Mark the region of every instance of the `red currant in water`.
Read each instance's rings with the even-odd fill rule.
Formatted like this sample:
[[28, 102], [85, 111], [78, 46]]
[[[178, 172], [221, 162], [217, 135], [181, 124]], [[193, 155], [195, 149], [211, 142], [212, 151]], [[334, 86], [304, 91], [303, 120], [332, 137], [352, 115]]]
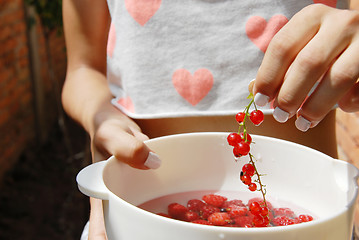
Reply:
[[244, 156], [248, 154], [250, 150], [250, 144], [247, 142], [242, 141], [240, 142], [234, 147], [233, 152], [236, 157]]
[[239, 134], [235, 133], [230, 133], [227, 138], [228, 144], [232, 146], [236, 146], [238, 143], [242, 141], [242, 137]]
[[261, 207], [259, 203], [257, 202], [253, 202], [249, 205], [249, 209], [253, 215], [260, 215], [261, 211]]
[[250, 119], [254, 125], [258, 126], [259, 125], [262, 123], [264, 119], [264, 115], [262, 111], [258, 110], [253, 110], [250, 114]]
[[240, 112], [238, 113], [237, 113], [235, 117], [237, 122], [240, 123], [242, 123], [244, 120], [246, 114], [244, 112]]

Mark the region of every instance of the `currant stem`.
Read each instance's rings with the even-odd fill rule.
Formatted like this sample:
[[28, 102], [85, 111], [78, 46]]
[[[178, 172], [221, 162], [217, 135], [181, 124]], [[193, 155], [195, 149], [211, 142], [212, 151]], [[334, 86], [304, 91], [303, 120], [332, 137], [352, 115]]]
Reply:
[[[251, 93], [248, 97], [250, 100], [249, 104], [245, 107], [244, 112], [243, 110], [244, 116], [243, 121], [240, 123], [239, 124], [238, 134], [241, 134], [241, 131], [243, 131], [243, 135], [244, 141], [248, 142], [247, 141], [247, 131], [246, 126], [247, 116], [248, 118], [250, 114], [249, 113], [251, 105], [253, 104], [256, 111], [258, 110], [256, 105], [254, 101], [254, 97]], [[259, 185], [259, 190], [257, 191], [260, 191], [262, 195], [264, 204], [265, 207], [269, 207], [267, 206], [266, 197], [265, 199], [266, 192], [265, 185], [262, 184], [261, 180], [261, 176], [258, 171], [255, 164], [254, 157], [250, 152], [248, 154], [250, 159], [249, 163], [253, 166], [255, 170], [255, 174], [257, 177], [256, 183], [257, 181]]]
[[260, 176], [261, 176], [257, 170], [255, 163], [253, 159], [254, 158], [252, 154], [250, 152], [249, 155], [250, 161], [249, 161], [253, 166], [255, 170], [255, 174], [257, 175], [257, 180], [259, 184], [260, 188], [259, 191], [261, 192], [263, 199], [263, 201], [266, 208], [267, 206], [267, 204], [265, 196], [266, 195], [266, 191], [263, 184], [262, 184]]
[[246, 137], [246, 131], [247, 133], [246, 126], [246, 120], [249, 115], [249, 113], [250, 107], [253, 103], [256, 110], [257, 109], [256, 104], [254, 102], [254, 98], [252, 98], [250, 102], [245, 108], [243, 112], [245, 113], [245, 115], [243, 121], [240, 125], [238, 131], [238, 135], [241, 131], [243, 127], [243, 132], [245, 137], [245, 141], [247, 140]]

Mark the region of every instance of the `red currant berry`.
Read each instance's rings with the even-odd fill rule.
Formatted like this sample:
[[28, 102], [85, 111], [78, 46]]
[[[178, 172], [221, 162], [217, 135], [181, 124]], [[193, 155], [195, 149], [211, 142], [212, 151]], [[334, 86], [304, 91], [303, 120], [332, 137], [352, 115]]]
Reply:
[[248, 142], [250, 144], [252, 142], [252, 138], [251, 137], [248, 133], [244, 134], [242, 131], [240, 134], [240, 136], [244, 142], [245, 141]]
[[235, 148], [234, 146], [233, 151], [234, 156], [238, 158], [242, 156], [240, 153], [238, 148], [236, 146]]
[[261, 211], [261, 207], [259, 203], [257, 202], [252, 202], [249, 206], [249, 208], [252, 214], [255, 215], [260, 215]]
[[252, 181], [251, 177], [247, 175], [243, 175], [241, 178], [242, 182], [246, 185], [250, 185], [252, 182]]
[[240, 123], [242, 123], [243, 122], [246, 115], [244, 112], [240, 112], [238, 113], [237, 113], [235, 117], [237, 122]]
[[176, 219], [183, 220], [185, 219], [185, 215], [188, 210], [186, 207], [178, 203], [172, 203], [168, 205], [168, 213], [171, 217]]
[[230, 146], [234, 146], [238, 145], [238, 143], [242, 141], [242, 137], [239, 134], [235, 133], [230, 133], [227, 138], [227, 141]]
[[261, 210], [260, 215], [264, 217], [264, 216], [268, 216], [269, 212], [269, 209], [266, 207], [262, 207]]
[[313, 217], [309, 215], [299, 215], [298, 220], [299, 218], [299, 222], [308, 222], [313, 220]]
[[248, 163], [244, 165], [243, 164], [242, 171], [243, 171], [245, 175], [253, 176], [255, 172], [255, 168], [252, 164]]
[[256, 227], [267, 227], [270, 222], [269, 218], [268, 217], [264, 217], [259, 215], [255, 216], [254, 215], [253, 221], [253, 225]]
[[250, 144], [247, 142], [242, 141], [238, 143], [234, 148], [234, 153], [238, 153], [236, 154], [235, 155], [235, 156], [239, 155], [240, 156], [244, 156], [248, 154], [250, 150]]
[[255, 183], [251, 183], [251, 185], [250, 183], [248, 187], [249, 189], [249, 190], [253, 192], [253, 191], [257, 190], [257, 185]]
[[258, 126], [259, 125], [262, 123], [264, 119], [264, 115], [262, 111], [258, 110], [253, 110], [250, 114], [250, 119], [254, 125]]

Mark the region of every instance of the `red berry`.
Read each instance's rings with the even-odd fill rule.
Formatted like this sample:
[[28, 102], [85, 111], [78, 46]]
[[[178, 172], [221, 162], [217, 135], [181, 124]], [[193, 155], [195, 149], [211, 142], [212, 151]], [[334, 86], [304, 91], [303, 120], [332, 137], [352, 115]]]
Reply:
[[240, 142], [242, 141], [242, 137], [237, 133], [230, 133], [227, 137], [227, 141], [230, 146], [235, 146]]
[[298, 218], [299, 222], [303, 223], [304, 222], [308, 222], [313, 220], [313, 217], [309, 215], [299, 215]]
[[245, 141], [249, 143], [253, 142], [252, 141], [252, 139], [251, 136], [247, 133], [245, 134], [242, 132], [239, 134], [243, 141]]
[[226, 201], [223, 205], [222, 208], [227, 208], [231, 206], [229, 205], [234, 205], [242, 207], [245, 207], [245, 205], [241, 200], [237, 199], [233, 199], [233, 200]]
[[294, 212], [291, 209], [287, 208], [274, 208], [273, 211], [274, 216], [286, 216], [292, 218], [296, 217], [295, 216]]
[[251, 177], [247, 175], [243, 175], [241, 178], [242, 182], [246, 185], [250, 185], [252, 182], [252, 181]]
[[184, 220], [188, 222], [190, 222], [200, 219], [200, 217], [197, 212], [195, 212], [189, 211], [185, 213]]
[[211, 214], [216, 212], [220, 212], [220, 208], [216, 207], [207, 204], [203, 206], [200, 211], [201, 215], [201, 218], [204, 219], [208, 219], [208, 218]]
[[235, 117], [237, 122], [240, 123], [242, 123], [243, 122], [246, 115], [244, 112], [240, 112], [238, 113], [237, 113]]
[[256, 215], [255, 217], [254, 215], [253, 221], [253, 225], [256, 227], [266, 227], [268, 226], [270, 222], [268, 216], [264, 217], [260, 215]]
[[231, 219], [229, 214], [225, 212], [214, 212], [216, 213], [212, 213], [208, 218], [208, 222], [209, 222], [214, 225], [219, 226], [223, 226], [231, 222]]
[[202, 201], [198, 199], [192, 199], [187, 202], [187, 207], [189, 211], [199, 212], [201, 209], [206, 203], [205, 203]]
[[202, 198], [205, 203], [206, 201], [206, 203], [219, 208], [222, 206], [227, 199], [226, 197], [220, 195], [212, 194], [207, 194], [209, 195], [204, 195]]
[[264, 115], [262, 111], [258, 110], [253, 110], [250, 114], [250, 119], [254, 125], [258, 126], [259, 125], [262, 123], [264, 119]]
[[245, 175], [253, 176], [255, 172], [255, 168], [252, 164], [246, 163], [248, 164], [243, 165], [242, 170]]
[[257, 190], [257, 185], [255, 183], [251, 183], [251, 185], [250, 183], [248, 187], [251, 192], [252, 190], [252, 192]]
[[290, 218], [286, 216], [279, 216], [275, 217], [272, 221], [273, 225], [278, 226], [283, 226], [292, 225], [298, 223], [298, 221], [294, 219]]
[[264, 217], [264, 216], [268, 216], [269, 212], [269, 209], [266, 207], [262, 207], [261, 210], [260, 215]]
[[248, 154], [250, 150], [250, 146], [248, 142], [246, 142], [242, 141], [238, 143], [234, 148], [233, 152], [236, 157], [244, 156]]
[[261, 207], [259, 203], [257, 202], [252, 202], [249, 206], [249, 208], [252, 214], [256, 216], [256, 215], [260, 215], [261, 211]]
[[249, 216], [242, 216], [234, 218], [234, 220], [235, 224], [240, 226], [241, 227], [252, 227], [252, 223], [253, 217]]
[[176, 219], [183, 220], [185, 219], [185, 215], [188, 210], [186, 207], [178, 203], [172, 203], [168, 205], [168, 213], [171, 217]]
[[[248, 201], [247, 205], [250, 206], [252, 202], [258, 202], [262, 208], [263, 207], [265, 206], [264, 202], [262, 198], [256, 197], [257, 198], [253, 198]], [[272, 210], [273, 208], [271, 203], [267, 201], [266, 201], [268, 209]]]
[[241, 216], [246, 216], [248, 211], [249, 210], [245, 207], [232, 204], [233, 205], [230, 205], [227, 209], [226, 207], [228, 214], [229, 212], [230, 217], [233, 218]]

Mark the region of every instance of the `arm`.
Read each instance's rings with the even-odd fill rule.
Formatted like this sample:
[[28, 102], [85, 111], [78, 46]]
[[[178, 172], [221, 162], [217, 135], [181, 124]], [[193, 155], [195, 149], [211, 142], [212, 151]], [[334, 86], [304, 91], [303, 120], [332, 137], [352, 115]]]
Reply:
[[111, 103], [112, 95], [108, 87], [106, 77], [106, 54], [107, 38], [110, 22], [110, 18], [106, 2], [105, 0], [63, 0], [63, 7], [64, 29], [68, 56], [68, 64], [66, 80], [63, 89], [62, 98], [63, 106], [68, 115], [80, 123], [89, 134], [91, 139], [93, 157], [93, 161], [103, 160], [111, 155], [115, 155], [117, 159], [127, 163], [135, 168], [147, 169], [149, 168], [143, 165], [150, 151], [142, 141], [148, 138], [140, 132], [141, 131], [137, 125], [120, 111], [113, 107]]
[[[64, 28], [68, 59], [67, 74], [62, 94], [62, 98], [63, 106], [68, 115], [81, 124], [88, 133], [91, 139], [92, 154], [94, 162], [106, 159], [110, 155], [115, 155], [117, 159], [128, 163], [132, 166], [144, 169], [148, 169], [143, 164], [147, 157], [149, 150], [142, 141], [147, 138], [140, 131], [137, 125], [118, 110], [114, 108], [110, 102], [112, 95], [108, 87], [106, 77], [106, 54], [107, 34], [110, 22], [110, 18], [105, 0], [63, 0], [63, 7]], [[91, 208], [89, 234], [89, 239], [107, 239], [105, 231], [101, 200], [90, 198]]]

